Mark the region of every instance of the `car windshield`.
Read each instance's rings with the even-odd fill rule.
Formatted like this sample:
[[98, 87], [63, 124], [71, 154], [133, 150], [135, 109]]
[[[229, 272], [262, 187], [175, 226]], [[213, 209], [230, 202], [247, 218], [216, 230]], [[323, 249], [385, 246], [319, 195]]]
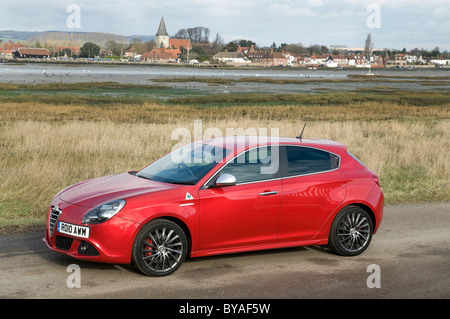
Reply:
[[174, 151], [154, 162], [136, 174], [139, 177], [166, 183], [179, 184], [194, 185], [208, 173], [216, 164], [220, 162], [232, 151], [221, 147], [200, 143], [192, 143]]

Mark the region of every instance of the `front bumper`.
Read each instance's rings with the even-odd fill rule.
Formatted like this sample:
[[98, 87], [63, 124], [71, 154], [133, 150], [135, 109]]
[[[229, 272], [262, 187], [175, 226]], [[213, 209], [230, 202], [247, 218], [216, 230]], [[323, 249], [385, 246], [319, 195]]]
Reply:
[[47, 229], [43, 240], [51, 250], [70, 256], [76, 259], [83, 260], [106, 263], [129, 264], [131, 261], [131, 254], [134, 238], [140, 225], [138, 223], [116, 216], [103, 223], [94, 225], [82, 225], [80, 221], [85, 212], [87, 212], [87, 208], [62, 202], [57, 206], [62, 212], [56, 221], [56, 224], [60, 221], [76, 225], [85, 226], [90, 226], [89, 238], [83, 238], [62, 233], [58, 231], [58, 227], [54, 225], [52, 233], [50, 223], [52, 207], [50, 207], [47, 222]]

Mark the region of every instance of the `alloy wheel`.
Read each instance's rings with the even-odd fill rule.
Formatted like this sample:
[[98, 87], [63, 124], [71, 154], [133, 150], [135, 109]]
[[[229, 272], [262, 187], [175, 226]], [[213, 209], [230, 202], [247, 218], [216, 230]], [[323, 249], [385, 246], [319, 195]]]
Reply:
[[174, 272], [181, 266], [187, 254], [187, 242], [186, 237], [183, 231], [179, 226], [172, 222], [167, 220], [156, 220], [146, 225], [141, 231], [136, 238], [133, 250], [133, 260], [138, 269], [145, 274], [153, 276], [164, 276]]
[[373, 230], [373, 223], [371, 218], [367, 211], [360, 207], [356, 206], [347, 206], [338, 213], [333, 221], [330, 231], [329, 238], [329, 246], [338, 254], [346, 256], [355, 256], [360, 254], [367, 249], [371, 241]]
[[360, 213], [354, 212], [348, 214], [342, 219], [338, 229], [338, 235], [339, 241], [343, 248], [353, 253], [357, 252], [363, 248], [368, 242], [370, 235], [370, 225], [367, 218]]
[[158, 228], [150, 232], [143, 244], [142, 251], [142, 259], [148, 268], [156, 272], [162, 272], [169, 271], [179, 263], [183, 252], [183, 245], [181, 241], [180, 236], [176, 234], [174, 230], [163, 227], [164, 228]]

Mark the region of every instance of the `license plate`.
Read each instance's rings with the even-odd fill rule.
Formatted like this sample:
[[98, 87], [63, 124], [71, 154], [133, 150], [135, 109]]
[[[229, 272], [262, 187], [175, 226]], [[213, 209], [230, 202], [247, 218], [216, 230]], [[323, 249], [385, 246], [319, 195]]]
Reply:
[[59, 221], [57, 225], [57, 228], [58, 232], [76, 237], [85, 238], [89, 238], [90, 228], [88, 227], [81, 226], [70, 224], [63, 222]]

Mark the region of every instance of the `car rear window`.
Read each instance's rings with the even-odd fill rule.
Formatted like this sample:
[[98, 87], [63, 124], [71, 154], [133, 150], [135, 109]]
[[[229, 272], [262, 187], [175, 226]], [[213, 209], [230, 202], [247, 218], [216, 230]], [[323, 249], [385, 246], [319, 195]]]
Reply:
[[287, 163], [288, 164], [287, 171], [287, 176], [293, 176], [309, 174], [328, 171], [335, 169], [339, 167], [339, 158], [338, 156], [325, 151], [322, 151], [317, 149], [305, 147], [288, 146], [286, 147]]

